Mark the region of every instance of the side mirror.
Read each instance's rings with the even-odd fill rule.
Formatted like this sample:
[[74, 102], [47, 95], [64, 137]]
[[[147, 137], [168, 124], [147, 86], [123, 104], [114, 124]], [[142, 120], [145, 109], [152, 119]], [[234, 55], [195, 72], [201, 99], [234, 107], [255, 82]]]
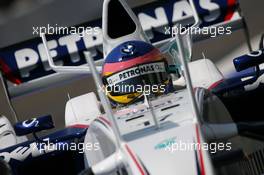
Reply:
[[260, 65], [260, 64], [264, 63], [264, 54], [263, 52], [264, 50], [258, 50], [260, 51], [255, 51], [249, 54], [245, 55], [239, 57], [234, 59], [233, 62], [234, 65], [237, 72], [239, 72], [251, 67], [255, 67]]
[[37, 118], [33, 118], [28, 120], [22, 121], [24, 122], [19, 122], [15, 124], [14, 128], [17, 136], [22, 136], [27, 134], [39, 132], [40, 131], [49, 129], [54, 128], [54, 126], [51, 115], [45, 115], [47, 116], [42, 116]]

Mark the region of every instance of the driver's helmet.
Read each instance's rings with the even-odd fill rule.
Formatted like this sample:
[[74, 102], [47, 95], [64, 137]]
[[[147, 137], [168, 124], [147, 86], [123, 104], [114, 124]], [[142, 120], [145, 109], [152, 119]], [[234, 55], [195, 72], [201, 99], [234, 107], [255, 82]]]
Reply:
[[106, 56], [105, 61], [102, 72], [103, 82], [106, 89], [107, 95], [114, 106], [119, 105], [117, 104], [124, 105], [130, 104], [144, 98], [145, 95], [160, 95], [168, 92], [172, 90], [172, 84], [171, 79], [167, 71], [168, 65], [164, 55], [156, 48], [150, 44], [142, 41], [128, 41], [119, 45], [115, 48]]

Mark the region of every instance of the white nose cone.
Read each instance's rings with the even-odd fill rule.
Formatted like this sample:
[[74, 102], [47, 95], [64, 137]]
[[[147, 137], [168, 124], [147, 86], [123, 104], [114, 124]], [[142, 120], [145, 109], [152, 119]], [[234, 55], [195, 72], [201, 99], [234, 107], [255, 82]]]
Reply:
[[103, 6], [102, 29], [103, 27], [103, 41], [104, 57], [114, 48], [120, 44], [127, 41], [135, 40], [139, 40], [147, 42], [149, 42], [144, 32], [138, 19], [131, 9], [125, 1], [126, 0], [105, 0]]

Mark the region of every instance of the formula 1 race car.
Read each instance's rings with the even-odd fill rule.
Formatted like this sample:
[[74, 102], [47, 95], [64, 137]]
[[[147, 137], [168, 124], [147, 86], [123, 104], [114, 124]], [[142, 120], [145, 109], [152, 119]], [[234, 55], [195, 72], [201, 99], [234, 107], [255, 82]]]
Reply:
[[[93, 174], [120, 174], [139, 175], [150, 174], [157, 175], [164, 174], [168, 175], [177, 173], [182, 174], [263, 174], [263, 123], [260, 119], [254, 123], [244, 120], [240, 120], [238, 116], [246, 116], [243, 112], [237, 113], [237, 107], [241, 102], [236, 104], [237, 97], [247, 99], [241, 95], [246, 94], [245, 87], [253, 86], [253, 83], [259, 83], [263, 73], [260, 65], [264, 60], [262, 51], [234, 59], [234, 64], [238, 72], [243, 70], [250, 71], [231, 78], [224, 78], [215, 65], [208, 59], [191, 61], [192, 53], [192, 37], [187, 32], [183, 35], [177, 34], [158, 49], [151, 44], [136, 16], [124, 0], [105, 0], [103, 8], [103, 45], [104, 61], [103, 66], [95, 65], [90, 51], [83, 52], [88, 65], [74, 66], [59, 66], [55, 64], [45, 34], [41, 35], [45, 52], [50, 67], [58, 73], [92, 74], [100, 100], [98, 101], [96, 95], [92, 92], [71, 99], [67, 102], [65, 112], [65, 129], [40, 138], [36, 133], [42, 130], [50, 129], [54, 127], [51, 116], [44, 116], [17, 123], [14, 128], [4, 117], [0, 126], [8, 128], [1, 131], [0, 141], [7, 140], [0, 151], [0, 157], [10, 165], [2, 164], [6, 173], [10, 173], [10, 167], [13, 174]], [[195, 6], [197, 2], [190, 1], [190, 7], [194, 13], [193, 23], [190, 28], [199, 26], [199, 18]], [[30, 141], [21, 140], [20, 136], [24, 136], [33, 132], [34, 139]], [[257, 96], [264, 91], [257, 88], [249, 91]], [[114, 26], [117, 18], [123, 27]], [[249, 152], [241, 143], [248, 143], [250, 150]], [[143, 88], [135, 90], [138, 85], [143, 86]], [[144, 89], [154, 85], [155, 89]], [[114, 91], [117, 86], [125, 87]], [[13, 142], [7, 143], [13, 138]], [[237, 136], [247, 136], [242, 138]]]

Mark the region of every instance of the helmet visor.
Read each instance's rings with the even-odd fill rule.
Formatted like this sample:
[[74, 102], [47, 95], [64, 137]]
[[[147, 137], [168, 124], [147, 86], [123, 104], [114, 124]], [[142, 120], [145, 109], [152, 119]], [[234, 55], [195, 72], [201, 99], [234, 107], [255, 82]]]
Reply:
[[169, 79], [169, 75], [167, 72], [167, 63], [164, 61], [159, 61], [157, 62], [153, 62], [144, 64], [140, 64], [132, 67], [128, 69], [118, 72], [106, 77], [105, 76], [103, 80], [107, 87], [107, 91], [112, 95], [122, 95], [132, 93], [137, 93], [135, 92], [141, 93], [146, 90], [155, 93], [154, 91], [159, 91], [161, 85], [164, 85], [164, 81], [165, 82]]

